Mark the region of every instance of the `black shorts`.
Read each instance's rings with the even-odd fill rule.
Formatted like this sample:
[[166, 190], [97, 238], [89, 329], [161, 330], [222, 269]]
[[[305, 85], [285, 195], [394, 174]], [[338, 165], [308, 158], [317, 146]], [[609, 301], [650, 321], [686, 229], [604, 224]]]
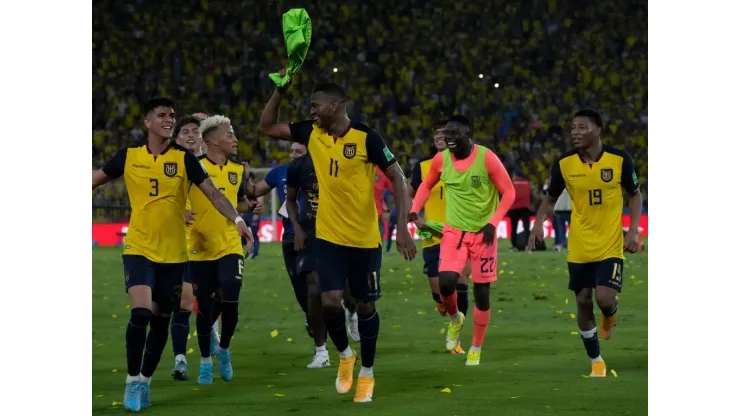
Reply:
[[348, 282], [352, 296], [359, 300], [367, 302], [377, 300], [381, 297], [380, 272], [382, 257], [382, 249], [380, 245], [376, 248], [358, 248], [339, 245], [320, 239], [316, 239], [316, 259], [321, 290], [323, 292], [343, 290]]
[[282, 244], [282, 249], [283, 257], [286, 269], [291, 279], [297, 275], [297, 259], [298, 253], [294, 249], [294, 240], [292, 234], [290, 239], [283, 239]]
[[216, 260], [196, 261], [190, 261], [188, 264], [188, 278], [192, 282], [195, 295], [199, 298], [204, 297], [209, 297], [221, 288], [222, 300], [228, 302], [238, 302], [241, 288], [243, 275], [244, 259], [241, 254], [228, 254]]
[[315, 236], [316, 235], [308, 234], [304, 249], [297, 253], [297, 273], [300, 275], [305, 275], [317, 271], [318, 266], [317, 255], [317, 240]]
[[425, 274], [429, 277], [439, 277], [440, 251], [440, 245], [439, 244], [429, 247], [423, 248], [422, 252], [424, 263], [423, 270]]
[[146, 285], [152, 289], [152, 301], [156, 303], [162, 312], [168, 313], [174, 310], [179, 310], [182, 290], [183, 277], [186, 270], [186, 263], [162, 263], [154, 262], [141, 255], [122, 255], [126, 292], [132, 287], [139, 285]]
[[597, 286], [603, 286], [612, 288], [621, 293], [622, 283], [623, 259], [617, 258], [610, 258], [601, 261], [588, 263], [574, 263], [568, 262], [568, 267], [570, 278], [569, 285], [569, 289], [577, 292], [585, 288], [593, 288]]

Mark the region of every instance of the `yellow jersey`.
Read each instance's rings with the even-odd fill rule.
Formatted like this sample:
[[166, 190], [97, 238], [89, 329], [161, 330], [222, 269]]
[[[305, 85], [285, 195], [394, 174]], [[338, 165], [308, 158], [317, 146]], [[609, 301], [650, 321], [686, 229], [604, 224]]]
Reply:
[[173, 143], [156, 157], [150, 152], [147, 144], [121, 149], [102, 169], [105, 174], [113, 179], [123, 175], [131, 206], [131, 216], [128, 230], [124, 242], [123, 255], [141, 255], [153, 262], [164, 263], [179, 263], [187, 261], [186, 230], [184, 215], [190, 183], [198, 185], [207, 179], [207, 175], [198, 159], [187, 150]]
[[[424, 207], [424, 218], [444, 224], [446, 217], [445, 188], [444, 182], [440, 180], [432, 189], [430, 193], [430, 197]], [[412, 171], [410, 186], [416, 191], [428, 174], [432, 163], [432, 158], [428, 158], [417, 163]], [[431, 239], [423, 241], [423, 248], [432, 247], [440, 244], [441, 237], [434, 234]]]
[[568, 245], [568, 254], [567, 261], [573, 263], [588, 263], [601, 261], [610, 258], [624, 258], [623, 248], [624, 242], [622, 219], [624, 201], [622, 187], [631, 195], [639, 191], [639, 181], [631, 158], [627, 152], [605, 145], [601, 154], [593, 164], [584, 162], [576, 150], [563, 155], [553, 166], [548, 194], [556, 200], [566, 188], [572, 201], [572, 209]]
[[386, 146], [382, 137], [378, 132], [361, 123], [353, 122], [345, 133], [339, 137], [334, 137], [318, 127], [312, 120], [289, 124], [293, 140], [306, 145], [314, 165], [321, 195], [316, 222], [316, 237], [341, 246], [361, 248], [376, 248], [382, 243], [378, 225], [378, 216], [374, 198], [374, 189], [376, 166], [385, 171], [398, 161]]
[[[187, 252], [190, 253], [190, 252], [192, 248], [190, 242], [190, 236], [192, 225], [193, 224], [189, 225], [186, 225], [186, 231], [185, 236]], [[190, 211], [192, 210], [192, 206], [190, 202], [189, 193], [188, 194], [188, 198], [186, 202], [186, 211]]]
[[[216, 260], [226, 255], [233, 254], [243, 254], [241, 240], [235, 224], [222, 216], [198, 187], [191, 187], [189, 191], [189, 197], [191, 208], [195, 213], [195, 219], [190, 229], [189, 260], [198, 261]], [[206, 171], [216, 186], [235, 207], [241, 199], [246, 198], [246, 186], [243, 166], [227, 160], [226, 164], [222, 166], [209, 159], [206, 154], [199, 158]]]

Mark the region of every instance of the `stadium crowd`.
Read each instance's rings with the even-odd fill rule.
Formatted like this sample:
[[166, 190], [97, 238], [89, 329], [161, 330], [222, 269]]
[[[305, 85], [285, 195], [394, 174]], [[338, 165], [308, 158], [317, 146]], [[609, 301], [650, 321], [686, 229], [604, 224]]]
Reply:
[[[540, 189], [545, 183], [550, 165], [567, 147], [570, 119], [577, 108], [592, 107], [601, 110], [605, 121], [604, 142], [623, 148], [631, 154], [641, 181], [647, 180], [647, 3], [630, 0], [531, 0], [518, 5], [500, 0], [484, 2], [458, 2], [451, 0], [421, 0], [317, 2], [210, 0], [171, 2], [159, 0], [99, 1], [93, 11], [93, 168], [98, 168], [121, 147], [144, 138], [141, 107], [153, 95], [168, 95], [177, 101], [179, 115], [198, 110], [230, 116], [239, 139], [239, 157], [255, 167], [270, 167], [288, 160], [288, 146], [259, 136], [256, 124], [274, 86], [267, 76], [287, 64], [280, 17], [289, 7], [305, 7], [312, 19], [314, 36], [305, 64], [289, 92], [290, 106], [283, 106], [281, 118], [293, 121], [307, 118], [311, 87], [326, 79], [344, 85], [349, 94], [351, 118], [368, 123], [383, 135], [406, 170], [431, 151], [432, 123], [439, 117], [459, 112], [473, 121], [476, 141], [495, 150], [508, 169], [518, 169]], [[94, 193], [93, 207], [127, 206], [124, 184], [120, 182]], [[106, 209], [93, 212], [94, 220], [106, 220]]]

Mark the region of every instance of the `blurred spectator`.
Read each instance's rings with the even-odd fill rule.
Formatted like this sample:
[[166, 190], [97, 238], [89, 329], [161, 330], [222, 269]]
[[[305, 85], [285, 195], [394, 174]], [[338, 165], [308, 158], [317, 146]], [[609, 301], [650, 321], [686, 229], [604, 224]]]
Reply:
[[[93, 167], [99, 167], [118, 149], [143, 138], [141, 106], [152, 95], [168, 95], [177, 100], [179, 115], [201, 108], [230, 116], [239, 139], [239, 158], [250, 161], [254, 167], [268, 167], [288, 160], [288, 144], [259, 136], [256, 128], [262, 109], [274, 87], [267, 75], [287, 64], [280, 15], [291, 7], [305, 7], [312, 19], [314, 35], [306, 61], [281, 108], [282, 118], [291, 121], [308, 117], [311, 87], [328, 79], [346, 86], [351, 101], [350, 116], [380, 131], [405, 169], [430, 153], [432, 121], [458, 112], [473, 120], [476, 140], [497, 152], [507, 166], [517, 166], [534, 184], [542, 185], [553, 160], [568, 147], [567, 133], [574, 110], [587, 106], [602, 110], [605, 121], [604, 142], [622, 147], [633, 155], [638, 173], [647, 175], [647, 2], [634, 0], [588, 2], [584, 0], [537, 0], [523, 4], [494, 0], [486, 2], [462, 2], [450, 0], [331, 1], [213, 0], [170, 2], [158, 0], [99, 0], [93, 6]], [[94, 206], [127, 204], [124, 186], [106, 187], [94, 193]], [[105, 211], [94, 211], [94, 217], [103, 219]]]
[[[523, 177], [523, 174], [518, 170], [514, 170], [512, 174], [512, 181], [516, 193], [516, 197], [508, 214], [510, 220], [511, 228], [510, 232], [512, 247], [512, 251], [524, 251], [530, 234], [530, 220], [532, 213], [532, 199], [536, 189], [531, 181]], [[520, 220], [522, 223], [524, 237], [520, 239], [517, 231]]]
[[554, 206], [554, 212], [552, 220], [555, 234], [555, 240], [553, 248], [554, 251], [562, 251], [563, 249], [567, 249], [567, 241], [566, 222], [569, 226], [571, 220], [572, 202], [566, 188], [556, 202]]

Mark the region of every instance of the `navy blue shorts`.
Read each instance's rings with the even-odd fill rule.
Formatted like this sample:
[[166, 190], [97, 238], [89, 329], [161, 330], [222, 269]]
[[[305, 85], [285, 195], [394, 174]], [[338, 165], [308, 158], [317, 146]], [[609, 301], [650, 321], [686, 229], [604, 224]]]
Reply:
[[297, 273], [300, 275], [305, 275], [318, 270], [317, 251], [317, 239], [314, 235], [308, 234], [304, 249], [297, 253]]
[[142, 285], [149, 286], [152, 290], [152, 301], [156, 303], [162, 312], [168, 313], [174, 310], [179, 310], [183, 279], [186, 269], [186, 263], [162, 263], [154, 262], [141, 255], [122, 255], [126, 291], [133, 286]]
[[283, 257], [286, 269], [291, 279], [297, 275], [297, 261], [298, 253], [294, 249], [294, 240], [292, 234], [290, 239], [284, 239], [282, 242], [282, 249]]
[[439, 277], [440, 251], [440, 245], [439, 244], [429, 247], [423, 248], [422, 255], [423, 255], [424, 265], [423, 272], [429, 277]]
[[382, 257], [382, 249], [380, 245], [376, 248], [358, 248], [339, 245], [320, 239], [316, 239], [316, 256], [321, 292], [341, 290], [348, 284], [353, 297], [361, 301], [367, 302], [377, 300], [381, 297], [380, 276]]
[[617, 258], [610, 258], [598, 262], [584, 263], [574, 263], [568, 262], [568, 267], [570, 278], [569, 285], [569, 289], [578, 292], [582, 289], [587, 288], [594, 288], [597, 286], [603, 286], [612, 288], [621, 293], [622, 283], [623, 259]]
[[244, 257], [240, 254], [228, 254], [216, 260], [192, 261], [188, 262], [188, 278], [192, 282], [195, 295], [199, 298], [208, 297], [216, 293], [217, 290], [221, 289], [222, 300], [228, 302], [238, 302], [242, 285], [244, 262]]

